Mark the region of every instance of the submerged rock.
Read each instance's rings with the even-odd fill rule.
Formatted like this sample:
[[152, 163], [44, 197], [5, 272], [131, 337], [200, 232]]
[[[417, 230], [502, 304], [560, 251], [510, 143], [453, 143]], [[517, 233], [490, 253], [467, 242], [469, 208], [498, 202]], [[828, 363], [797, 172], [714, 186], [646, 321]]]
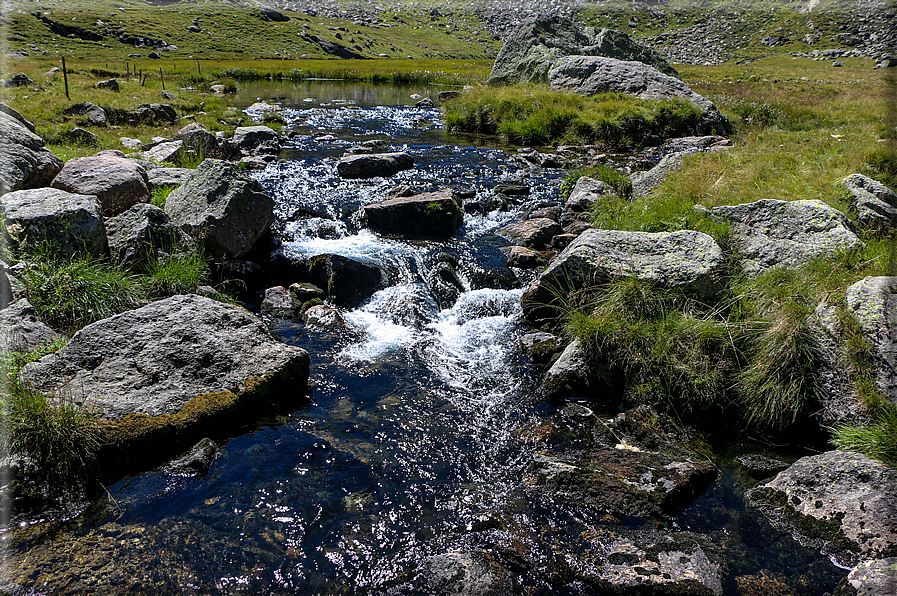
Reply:
[[190, 476], [203, 476], [207, 474], [214, 460], [217, 456], [220, 450], [217, 444], [209, 438], [205, 438], [200, 441], [187, 453], [181, 457], [169, 463], [166, 467], [166, 471], [171, 474]]
[[206, 249], [215, 256], [229, 258], [238, 258], [248, 252], [268, 230], [274, 218], [274, 202], [264, 190], [258, 181], [247, 176], [235, 165], [219, 160], [207, 159], [200, 164], [186, 183], [172, 191], [165, 202], [165, 210], [172, 222], [191, 234], [203, 235]]
[[731, 128], [726, 116], [721, 113], [713, 103], [695, 92], [684, 82], [645, 63], [604, 57], [579, 55], [563, 57], [555, 63], [548, 74], [548, 81], [551, 89], [567, 90], [582, 95], [589, 96], [604, 93], [621, 93], [648, 100], [685, 99], [698, 107], [701, 113], [701, 120], [692, 132], [705, 134], [727, 133]]
[[777, 266], [793, 267], [817, 257], [830, 257], [841, 251], [860, 248], [864, 245], [852, 230], [850, 222], [843, 213], [818, 200], [801, 200], [789, 202], [770, 199], [764, 199], [753, 203], [715, 207], [710, 211], [713, 216], [732, 222], [731, 231], [736, 251], [740, 259], [743, 270], [749, 274], [757, 274]]
[[624, 443], [623, 447], [609, 449], [603, 448], [557, 453], [544, 452], [535, 454], [527, 475], [538, 493], [554, 501], [561, 500], [583, 505], [588, 505], [615, 515], [648, 518], [662, 517], [689, 503], [705, 489], [717, 476], [718, 472], [713, 464], [693, 458], [675, 457], [657, 452], [644, 451]]
[[100, 204], [95, 196], [78, 194], [50, 188], [42, 188], [30, 190], [21, 190], [0, 195], [0, 213], [5, 223], [7, 235], [33, 248], [46, 241], [53, 250], [65, 255], [74, 255], [86, 251], [95, 255], [104, 254], [106, 247], [106, 238]]
[[83, 327], [61, 350], [25, 367], [20, 377], [37, 391], [53, 395], [65, 392], [78, 402], [94, 407], [103, 421], [104, 442], [109, 444], [101, 454], [101, 460], [114, 465], [120, 460], [132, 462], [151, 459], [209, 432], [219, 432], [218, 426], [241, 412], [244, 417], [274, 396], [275, 387], [281, 396], [302, 397], [309, 371], [308, 352], [276, 341], [258, 318], [242, 308], [194, 295], [178, 295]]
[[453, 552], [437, 555], [431, 558], [425, 563], [419, 588], [425, 593], [436, 594], [449, 594], [461, 596], [507, 596], [514, 593], [513, 575], [505, 568], [488, 552], [476, 550], [475, 551]]
[[545, 305], [555, 302], [558, 293], [563, 294], [583, 287], [588, 284], [600, 284], [618, 277], [632, 277], [656, 284], [662, 288], [682, 291], [702, 299], [712, 298], [725, 287], [725, 262], [721, 249], [711, 237], [699, 232], [685, 230], [676, 232], [653, 233], [590, 229], [584, 232], [564, 250], [525, 292], [521, 299], [528, 316], [541, 316], [545, 311]]
[[135, 161], [112, 154], [102, 152], [91, 157], [77, 158], [69, 160], [52, 182], [52, 187], [75, 193], [96, 196], [100, 203], [104, 217], [110, 217], [120, 214], [136, 204], [149, 202], [150, 196], [149, 184], [146, 170]]
[[559, 16], [538, 15], [525, 20], [508, 35], [496, 59], [489, 77], [489, 83], [547, 82], [549, 69], [562, 57], [574, 55], [602, 56], [624, 60], [634, 60], [648, 64], [671, 76], [679, 76], [674, 68], [656, 51], [636, 41], [624, 32], [606, 29], [582, 28], [571, 19]]
[[463, 224], [463, 213], [451, 190], [446, 190], [403, 197], [396, 197], [381, 202], [365, 205], [363, 209], [365, 221], [370, 228], [378, 232], [416, 238], [443, 238], [453, 235]]
[[897, 556], [897, 470], [861, 454], [838, 451], [830, 451], [819, 455], [801, 458], [771, 481], [747, 492], [746, 498], [750, 504], [760, 509], [774, 524], [794, 533], [800, 542], [835, 558], [842, 565], [853, 566], [863, 559]]
[[340, 177], [348, 179], [364, 179], [376, 177], [391, 177], [400, 171], [412, 168], [415, 164], [412, 156], [404, 152], [352, 155], [342, 157], [337, 164], [337, 171]]
[[23, 189], [29, 189], [48, 186], [63, 166], [62, 160], [46, 147], [43, 140], [18, 119], [0, 110], [0, 194]]

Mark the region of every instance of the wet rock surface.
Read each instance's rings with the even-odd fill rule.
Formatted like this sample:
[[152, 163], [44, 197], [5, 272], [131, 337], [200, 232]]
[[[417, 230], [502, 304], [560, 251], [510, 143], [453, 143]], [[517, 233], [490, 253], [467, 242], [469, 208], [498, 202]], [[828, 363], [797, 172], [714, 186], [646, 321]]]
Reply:
[[8, 235], [27, 240], [27, 246], [37, 247], [44, 241], [62, 254], [73, 255], [85, 250], [94, 255], [104, 254], [106, 247], [106, 238], [100, 204], [95, 196], [76, 194], [57, 189], [41, 188], [30, 190], [22, 190], [8, 193], [0, 196], [0, 209]]
[[714, 207], [711, 211], [712, 215], [733, 223], [731, 229], [735, 245], [743, 270], [749, 274], [757, 274], [777, 266], [792, 267], [819, 256], [831, 256], [839, 251], [857, 249], [863, 245], [851, 228], [851, 224], [844, 214], [818, 200], [801, 200], [789, 202], [766, 199], [757, 202], [739, 205]]
[[365, 205], [363, 209], [365, 222], [372, 229], [382, 233], [399, 235], [414, 238], [444, 238], [453, 235], [463, 223], [463, 216], [461, 208], [450, 189], [435, 192], [418, 194], [406, 197], [396, 197], [381, 202]]
[[310, 259], [307, 264], [310, 281], [315, 285], [325, 290], [327, 297], [339, 306], [351, 308], [356, 307], [371, 296], [382, 283], [382, 276], [379, 268], [344, 256], [328, 254], [316, 256]]
[[414, 160], [410, 155], [404, 152], [362, 155], [351, 155], [341, 158], [337, 164], [337, 171], [342, 178], [353, 179], [359, 179], [379, 177], [388, 177], [392, 176], [400, 171], [409, 169], [414, 166]]
[[889, 557], [897, 556], [897, 473], [887, 465], [860, 454], [837, 451], [831, 451], [818, 455], [801, 458], [771, 481], [747, 492], [746, 497], [752, 505], [759, 508], [775, 524], [789, 529], [804, 543], [834, 557], [843, 565], [855, 565], [861, 559]]
[[168, 473], [172, 474], [188, 476], [202, 476], [208, 473], [209, 470], [220, 450], [219, 446], [215, 442], [208, 438], [204, 438], [193, 447], [189, 452], [178, 458], [170, 462], [165, 468]]

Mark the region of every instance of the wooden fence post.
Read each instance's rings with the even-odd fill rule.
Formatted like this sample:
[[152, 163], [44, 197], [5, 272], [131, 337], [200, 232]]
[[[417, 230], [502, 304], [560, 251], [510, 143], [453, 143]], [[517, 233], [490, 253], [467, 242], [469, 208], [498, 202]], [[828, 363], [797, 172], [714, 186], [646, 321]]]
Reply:
[[67, 77], [67, 70], [66, 65], [65, 58], [63, 55], [62, 60], [62, 67], [64, 79], [66, 97], [70, 100], [69, 89]]

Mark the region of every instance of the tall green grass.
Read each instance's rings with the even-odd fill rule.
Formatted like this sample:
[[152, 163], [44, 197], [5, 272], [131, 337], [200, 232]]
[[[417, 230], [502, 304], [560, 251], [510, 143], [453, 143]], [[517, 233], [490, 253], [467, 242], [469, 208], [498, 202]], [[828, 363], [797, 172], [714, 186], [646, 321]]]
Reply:
[[582, 144], [600, 143], [615, 148], [625, 148], [640, 144], [647, 135], [654, 135], [663, 137], [682, 136], [695, 132], [700, 122], [700, 114], [697, 108], [685, 100], [648, 101], [619, 94], [604, 94], [586, 98], [567, 92], [549, 90], [539, 86], [516, 86], [501, 88], [479, 87], [468, 91], [445, 106], [447, 128], [459, 132], [500, 135], [511, 143], [523, 145]]
[[7, 352], [0, 355], [0, 368], [7, 374], [7, 382], [0, 386], [0, 412], [3, 418], [4, 432], [1, 437], [3, 452], [28, 456], [37, 467], [38, 480], [53, 497], [81, 492], [96, 479], [95, 455], [99, 447], [98, 414], [78, 402], [70, 395], [47, 396], [34, 391], [25, 384], [19, 382], [19, 372], [24, 366], [61, 347], [61, 343], [50, 343], [30, 352]]

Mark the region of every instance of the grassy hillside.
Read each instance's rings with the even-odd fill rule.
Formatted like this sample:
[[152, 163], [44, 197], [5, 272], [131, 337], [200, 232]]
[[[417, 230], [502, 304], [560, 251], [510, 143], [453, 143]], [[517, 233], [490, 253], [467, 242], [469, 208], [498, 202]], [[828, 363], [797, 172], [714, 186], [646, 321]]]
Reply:
[[126, 60], [133, 54], [147, 55], [159, 40], [177, 48], [160, 52], [168, 59], [288, 59], [333, 57], [313, 39], [320, 38], [368, 58], [493, 58], [501, 44], [485, 30], [480, 19], [474, 13], [442, 17], [398, 8], [380, 13], [375, 21], [358, 25], [349, 20], [306, 15], [286, 10], [279, 11], [290, 19], [283, 22], [267, 20], [259, 7], [241, 6], [218, 0], [185, 0], [156, 7], [140, 0], [48, 0], [37, 4], [16, 3], [13, 10], [4, 10], [0, 24], [4, 34], [0, 50], [35, 57], [65, 57], [77, 60]]

